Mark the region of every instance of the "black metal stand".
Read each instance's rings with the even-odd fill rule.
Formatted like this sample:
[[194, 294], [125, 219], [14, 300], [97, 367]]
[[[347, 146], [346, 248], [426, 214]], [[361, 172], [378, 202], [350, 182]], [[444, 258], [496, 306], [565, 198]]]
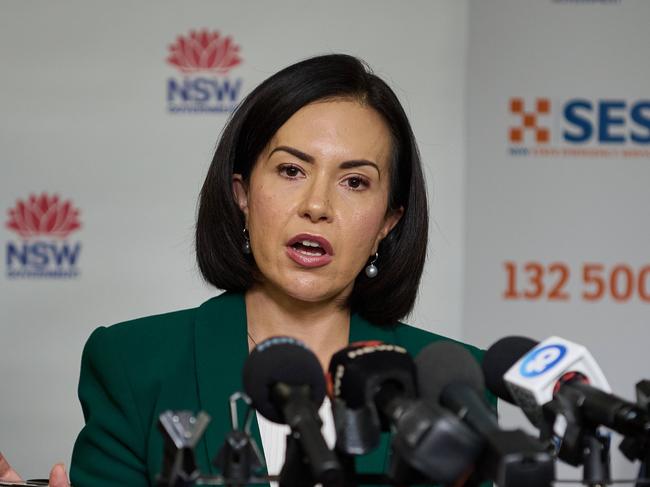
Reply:
[[[225, 485], [235, 487], [241, 487], [250, 483], [257, 483], [262, 479], [257, 474], [264, 464], [262, 457], [255, 443], [250, 434], [250, 427], [253, 416], [253, 412], [250, 399], [244, 393], [236, 392], [230, 396], [229, 402], [231, 415], [231, 425], [232, 429], [227, 435], [223, 445], [213, 462], [222, 472]], [[238, 401], [245, 403], [246, 409], [244, 415], [243, 428], [240, 427], [238, 408]]]
[[[643, 443], [640, 447], [640, 456], [641, 464], [639, 469], [638, 480], [646, 479], [650, 473], [650, 431], [649, 434], [645, 435]], [[635, 385], [637, 404], [642, 408], [650, 412], [650, 380], [642, 380]], [[637, 482], [636, 487], [639, 487], [647, 485], [646, 483]]]
[[219, 453], [214, 461], [214, 465], [220, 469], [224, 476], [233, 487], [239, 487], [247, 484], [250, 480], [255, 472], [261, 468], [262, 466], [259, 456], [249, 436], [245, 431], [233, 430], [227, 435], [226, 440]]
[[352, 486], [357, 484], [349, 481], [356, 478], [354, 471], [354, 459], [347, 455], [337, 455], [341, 469], [335, 469], [325, 470], [320, 479], [315, 477], [314, 471], [302, 443], [300, 435], [296, 430], [287, 435], [286, 446], [285, 462], [279, 476], [279, 487], [310, 487], [320, 483], [323, 487], [342, 487], [346, 485]]
[[584, 449], [583, 472], [583, 484], [593, 486], [603, 486], [611, 483], [610, 468], [610, 437], [596, 432], [584, 435], [583, 440]]
[[286, 446], [285, 462], [279, 477], [279, 487], [303, 487], [312, 486], [316, 483], [305, 455], [300, 442], [295, 433], [291, 433], [287, 435]]
[[159, 417], [159, 427], [164, 437], [164, 449], [163, 468], [157, 479], [157, 487], [193, 487], [201, 474], [195, 461], [194, 448], [198, 442], [211, 418], [207, 414], [201, 413], [195, 418], [190, 411], [183, 411], [177, 412], [167, 411]]
[[[568, 390], [561, 395], [557, 395], [554, 400], [546, 404], [543, 409], [543, 420], [540, 430], [542, 439], [557, 446], [557, 456], [565, 462], [574, 466], [583, 465], [583, 484], [593, 486], [607, 485], [611, 483], [610, 472], [610, 437], [599, 432], [597, 425], [593, 425], [585, 422], [580, 410], [576, 405], [581, 403], [576, 396], [579, 392]], [[563, 431], [561, 437], [557, 438], [558, 433], [555, 429], [559, 422], [564, 423]]]

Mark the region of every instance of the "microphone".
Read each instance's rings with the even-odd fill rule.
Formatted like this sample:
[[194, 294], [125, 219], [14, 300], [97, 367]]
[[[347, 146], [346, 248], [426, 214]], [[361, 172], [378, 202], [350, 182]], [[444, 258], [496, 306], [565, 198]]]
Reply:
[[495, 396], [511, 404], [518, 405], [511, 393], [504, 379], [504, 375], [514, 364], [518, 360], [539, 343], [529, 338], [518, 336], [510, 336], [499, 340], [492, 345], [485, 353], [481, 364], [486, 386]]
[[[301, 341], [288, 337], [272, 337], [258, 344], [247, 358], [243, 371], [244, 390], [251, 399], [253, 406], [266, 418], [276, 423], [287, 424], [291, 427], [292, 435], [288, 437], [287, 459], [280, 475], [280, 485], [304, 481], [304, 478], [300, 479], [291, 468], [298, 469], [302, 474], [305, 469], [301, 459], [306, 456], [314, 482], [326, 485], [341, 485], [343, 481], [343, 472], [337, 457], [328, 447], [320, 431], [322, 422], [317, 412], [324, 399], [326, 386], [323, 371], [317, 358]], [[292, 439], [299, 441], [302, 452], [293, 447]]]
[[[625, 436], [644, 434], [650, 436], [650, 414], [633, 403], [611, 394], [611, 389], [601, 369], [585, 347], [559, 337], [551, 337], [540, 343], [523, 337], [507, 337], [498, 341], [486, 352], [483, 369], [490, 388], [498, 397], [520, 406], [533, 424], [540, 425], [543, 420], [543, 407], [559, 396], [570, 401], [578, 407], [584, 421], [595, 426], [603, 425]], [[503, 394], [505, 388], [511, 394]]]
[[418, 383], [422, 398], [430, 404], [441, 405], [454, 413], [482, 439], [484, 446], [483, 455], [478, 469], [481, 475], [496, 482], [500, 487], [526, 485], [530, 487], [549, 487], [554, 477], [554, 464], [552, 458], [539, 441], [520, 430], [504, 430], [499, 427], [495, 413], [490, 409], [483, 396], [484, 384], [480, 366], [466, 349], [460, 345], [449, 341], [439, 341], [426, 346], [416, 358], [418, 374]]
[[[373, 419], [370, 425], [377, 430], [373, 438], [378, 440], [380, 431], [389, 431], [392, 422], [397, 421], [403, 412], [405, 403], [416, 399], [415, 366], [412, 359], [404, 348], [378, 341], [355, 342], [334, 354], [331, 359], [328, 370], [328, 379], [330, 394], [334, 400], [342, 399], [348, 409], [355, 410], [365, 409]], [[349, 452], [355, 454], [364, 454], [377, 445], [368, 445], [361, 450]]]
[[413, 469], [435, 482], [450, 484], [462, 477], [481, 451], [481, 440], [455, 417], [439, 408], [431, 408], [417, 399], [414, 361], [403, 347], [375, 341], [354, 343], [333, 355], [329, 367], [328, 378], [329, 392], [332, 399], [337, 436], [337, 449], [349, 455], [359, 455], [367, 453], [378, 445], [381, 431], [393, 430], [392, 447], [394, 452], [389, 475], [400, 483], [414, 483]]

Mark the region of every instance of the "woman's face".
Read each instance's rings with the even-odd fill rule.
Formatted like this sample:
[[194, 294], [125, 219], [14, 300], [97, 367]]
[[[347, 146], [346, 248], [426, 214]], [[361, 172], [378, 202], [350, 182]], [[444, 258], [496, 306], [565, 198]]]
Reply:
[[245, 214], [253, 255], [263, 278], [263, 286], [273, 293], [280, 293], [302, 301], [315, 302], [347, 297], [351, 291], [356, 277], [376, 251], [380, 242], [399, 220], [402, 211], [387, 213], [389, 191], [391, 139], [388, 127], [377, 111], [351, 100], [314, 102], [297, 111], [276, 133], [255, 163], [247, 186], [239, 175], [234, 176], [234, 191], [240, 207]]

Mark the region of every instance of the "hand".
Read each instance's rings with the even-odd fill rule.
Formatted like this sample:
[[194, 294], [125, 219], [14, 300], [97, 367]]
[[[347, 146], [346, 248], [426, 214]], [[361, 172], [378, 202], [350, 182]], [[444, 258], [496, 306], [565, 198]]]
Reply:
[[[63, 463], [58, 464], [54, 465], [50, 472], [49, 479], [49, 487], [70, 487]], [[2, 454], [0, 452], [0, 481], [21, 481], [22, 479], [10, 465]]]
[[63, 463], [58, 463], [53, 466], [50, 472], [49, 477], [49, 487], [70, 487], [69, 481], [66, 473], [65, 468]]
[[21, 477], [15, 472], [7, 461], [2, 453], [0, 451], [0, 481], [22, 481]]

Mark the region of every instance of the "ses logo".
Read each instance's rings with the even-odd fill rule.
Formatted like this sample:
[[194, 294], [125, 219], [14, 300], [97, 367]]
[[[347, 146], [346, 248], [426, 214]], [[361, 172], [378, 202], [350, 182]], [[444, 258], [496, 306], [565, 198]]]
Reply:
[[172, 113], [229, 113], [234, 109], [239, 100], [243, 82], [242, 78], [235, 78], [227, 76], [230, 70], [241, 64], [242, 60], [239, 56], [239, 47], [230, 36], [223, 36], [219, 32], [204, 30], [192, 31], [186, 36], [178, 36], [175, 42], [169, 46], [169, 55], [165, 61], [180, 72], [183, 77], [170, 77], [167, 81], [167, 110]]
[[579, 98], [563, 100], [552, 100], [548, 98], [525, 99], [516, 97], [509, 100], [509, 109], [511, 120], [508, 132], [509, 150], [510, 155], [519, 156], [567, 156], [608, 157], [650, 157], [650, 99], [635, 100], [609, 99], [592, 100]]
[[70, 200], [63, 201], [56, 195], [49, 196], [46, 192], [38, 196], [33, 194], [25, 201], [18, 199], [14, 207], [8, 210], [9, 219], [6, 223], [6, 227], [16, 233], [21, 241], [8, 241], [6, 247], [6, 256], [7, 276], [11, 278], [73, 278], [79, 275], [77, 264], [81, 249], [81, 242], [69, 242], [67, 239], [70, 234], [80, 229], [79, 210], [73, 206]]
[[520, 374], [525, 377], [529, 378], [536, 377], [543, 374], [547, 371], [555, 366], [566, 354], [566, 347], [558, 344], [559, 345], [549, 345], [533, 351], [526, 356], [520, 366]]

